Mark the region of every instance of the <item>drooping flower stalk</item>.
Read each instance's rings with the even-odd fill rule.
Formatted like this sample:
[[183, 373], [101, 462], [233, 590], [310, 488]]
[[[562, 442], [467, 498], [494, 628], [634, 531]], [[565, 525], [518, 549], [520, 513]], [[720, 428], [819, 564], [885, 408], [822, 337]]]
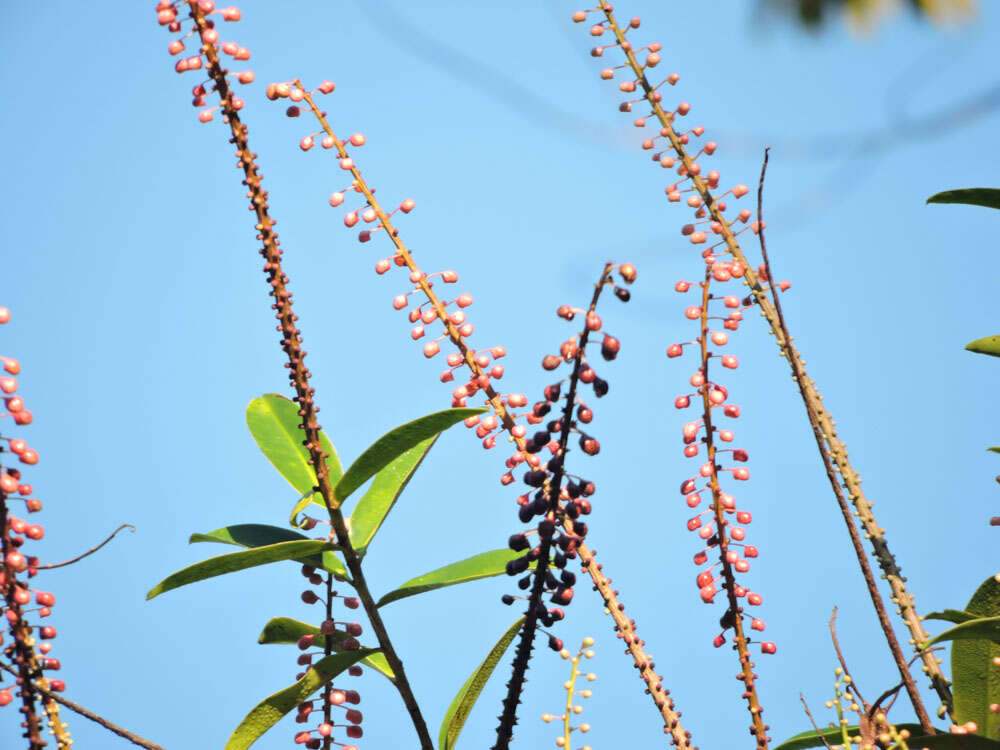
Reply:
[[[711, 496], [710, 506], [688, 520], [687, 529], [697, 533], [706, 546], [693, 559], [699, 567], [709, 562], [709, 552], [717, 552], [717, 560], [699, 573], [696, 582], [702, 601], [711, 604], [718, 593], [716, 583], [720, 581], [727, 600], [726, 610], [720, 620], [722, 631], [712, 643], [719, 648], [726, 642], [725, 632], [731, 628], [740, 666], [738, 677], [744, 684], [744, 696], [752, 721], [750, 730], [759, 748], [767, 748], [768, 739], [756, 687], [757, 676], [753, 671], [741, 600], [758, 607], [762, 602], [762, 596], [737, 584], [734, 572], [745, 573], [751, 568], [749, 560], [758, 556], [758, 548], [743, 543], [746, 537], [745, 526], [752, 522], [752, 513], [737, 508], [736, 498], [722, 490], [719, 478], [722, 472], [729, 472], [735, 481], [749, 480], [749, 470], [741, 466], [722, 466], [723, 453], [730, 453], [733, 464], [746, 462], [749, 456], [744, 449], [720, 448], [718, 442], [731, 443], [735, 437], [733, 431], [716, 425], [712, 410], [720, 410], [725, 417], [736, 420], [740, 415], [740, 408], [729, 401], [729, 389], [714, 378], [709, 368], [713, 358], [724, 368], [735, 370], [739, 363], [733, 354], [720, 355], [708, 346], [723, 347], [730, 343], [727, 330], [736, 331], [742, 318], [741, 301], [734, 295], [716, 296], [710, 292], [712, 281], [724, 282], [732, 279], [732, 263], [712, 261], [706, 269], [703, 281], [694, 285], [686, 281], [678, 281], [674, 289], [684, 294], [693, 287], [700, 290], [700, 304], [686, 307], [685, 318], [699, 323], [698, 337], [689, 343], [698, 349], [699, 365], [689, 381], [701, 406], [701, 420], [686, 423], [683, 428], [684, 456], [698, 459], [704, 444], [705, 454], [697, 477], [685, 479], [679, 488], [689, 508], [696, 509], [702, 504], [701, 491], [708, 490]], [[692, 394], [681, 394], [674, 402], [676, 409], [686, 409], [692, 405]], [[673, 344], [666, 351], [671, 358], [682, 356], [684, 344]], [[764, 631], [764, 621], [753, 616], [750, 625], [751, 630]], [[772, 642], [761, 642], [761, 653], [773, 654], [777, 649]], [[711, 331], [709, 321], [722, 319], [725, 330]], [[726, 317], [710, 314], [720, 304], [730, 311]], [[729, 520], [732, 515], [740, 525], [736, 526]], [[712, 571], [718, 566], [721, 572], [717, 577]]]
[[[48, 656], [57, 633], [54, 627], [32, 623], [28, 616], [48, 617], [55, 602], [54, 594], [31, 587], [17, 576], [25, 573], [28, 580], [37, 574], [38, 558], [24, 554], [24, 545], [29, 540], [41, 540], [45, 533], [42, 525], [29, 523], [11, 513], [11, 502], [23, 503], [27, 513], [39, 512], [43, 506], [38, 499], [27, 497], [33, 494], [33, 486], [23, 481], [20, 469], [4, 465], [5, 456], [16, 456], [21, 464], [32, 466], [39, 462], [39, 455], [24, 439], [6, 436], [0, 431], [0, 593], [3, 601], [1, 608], [12, 640], [3, 652], [16, 667], [20, 688], [22, 723], [30, 750], [37, 750], [46, 746], [41, 734], [41, 721], [35, 706], [39, 698], [51, 731], [55, 736], [60, 750], [68, 749], [72, 743], [66, 724], [62, 721], [58, 704], [49, 697], [36, 691], [34, 685], [55, 691], [65, 690], [64, 681], [47, 677], [46, 673], [60, 669], [60, 660]], [[24, 426], [33, 423], [33, 416], [17, 393], [20, 364], [16, 359], [0, 356], [4, 374], [0, 379], [6, 413], [0, 412], [0, 420], [10, 419], [15, 425]], [[0, 689], [0, 707], [12, 703], [14, 698], [9, 689]], [[0, 309], [0, 324], [6, 324], [12, 316], [6, 307]], [[33, 598], [38, 607], [30, 607]]]
[[[237, 113], [244, 103], [230, 89], [229, 74], [220, 63], [220, 51], [241, 60], [249, 59], [250, 53], [244, 48], [229, 42], [220, 43], [214, 20], [208, 15], [219, 14], [225, 21], [238, 21], [242, 15], [236, 7], [230, 7], [217, 11], [213, 0], [190, 0], [171, 2], [162, 0], [157, 7], [159, 22], [173, 31], [181, 31], [176, 9], [182, 5], [188, 8], [193, 27], [189, 34], [200, 42], [198, 56], [179, 60], [176, 70], [182, 73], [204, 67], [221, 102], [215, 107], [203, 109], [198, 119], [209, 122], [215, 109], [221, 110], [232, 134], [231, 142], [237, 147], [238, 167], [243, 170], [250, 200], [256, 219], [257, 238], [263, 246], [259, 253], [265, 258], [264, 266], [281, 334], [281, 345], [288, 359], [289, 379], [295, 393], [294, 401], [299, 405], [304, 441], [317, 481], [317, 488], [328, 511], [335, 537], [380, 647], [395, 675], [394, 683], [409, 713], [423, 750], [433, 750], [433, 743], [401, 661], [393, 645], [362, 571], [360, 558], [353, 546], [330, 479], [326, 453], [322, 449], [314, 390], [309, 384], [310, 372], [303, 362], [306, 355], [291, 302], [292, 294], [287, 288], [288, 278], [282, 268], [282, 254], [269, 210], [266, 191], [262, 187], [255, 154], [250, 150], [247, 129]], [[194, 89], [196, 106], [204, 106], [207, 91], [203, 83]], [[251, 70], [236, 75], [239, 83], [250, 83], [255, 79]], [[184, 48], [182, 39], [175, 39], [170, 46], [170, 53], [177, 54]]]
[[[453, 382], [457, 370], [464, 366], [470, 373], [469, 381], [452, 392], [452, 406], [464, 406], [468, 397], [482, 391], [493, 414], [481, 419], [474, 417], [466, 421], [467, 427], [474, 427], [485, 449], [496, 447], [497, 432], [506, 432], [516, 451], [507, 461], [507, 468], [512, 469], [523, 462], [535, 470], [541, 465], [537, 455], [528, 451], [525, 426], [517, 424], [514, 410], [527, 405], [526, 395], [518, 393], [501, 394], [492, 383], [503, 377], [504, 369], [495, 362], [506, 354], [504, 347], [498, 346], [478, 350], [467, 341], [474, 329], [466, 320], [464, 311], [473, 301], [472, 296], [464, 293], [449, 301], [442, 300], [435, 290], [434, 276], [446, 284], [458, 282], [458, 274], [451, 270], [428, 274], [421, 269], [392, 222], [392, 216], [398, 211], [408, 214], [416, 206], [412, 199], [405, 199], [395, 211], [386, 211], [378, 201], [346, 147], [361, 147], [365, 142], [364, 134], [356, 133], [346, 140], [338, 138], [325, 113], [316, 105], [315, 95], [296, 80], [290, 83], [270, 84], [267, 95], [272, 99], [288, 98], [294, 103], [287, 113], [294, 118], [300, 114], [296, 104], [304, 102], [319, 123], [321, 131], [304, 137], [299, 143], [304, 152], [313, 149], [318, 136], [323, 149], [333, 149], [343, 170], [351, 175], [351, 184], [331, 194], [329, 203], [335, 208], [343, 206], [352, 192], [364, 197], [364, 207], [349, 207], [343, 221], [349, 229], [362, 222], [375, 228], [360, 230], [358, 241], [369, 242], [378, 231], [384, 233], [393, 242], [394, 254], [375, 263], [376, 274], [386, 274], [394, 265], [407, 269], [413, 289], [394, 298], [393, 307], [400, 310], [410, 307], [409, 320], [415, 324], [410, 336], [417, 341], [426, 335], [428, 326], [436, 321], [442, 324], [445, 334], [424, 344], [423, 354], [430, 359], [440, 351], [440, 341], [447, 338], [458, 351], [447, 356], [448, 368], [441, 375], [441, 382]], [[637, 634], [635, 621], [624, 614], [625, 606], [595, 557], [595, 553], [581, 540], [576, 548], [583, 569], [590, 577], [630, 654], [635, 667], [664, 723], [664, 731], [681, 750], [691, 749], [689, 732], [684, 729], [668, 690], [664, 688], [652, 657], [644, 649], [645, 643]], [[333, 82], [324, 81], [316, 90], [327, 94], [334, 90]], [[410, 297], [416, 293], [426, 301], [412, 307]], [[500, 479], [505, 484], [512, 482], [514, 476], [509, 472]], [[572, 533], [573, 519], [566, 518], [564, 526]], [[461, 308], [449, 313], [450, 306]]]
[[[682, 179], [667, 188], [668, 201], [679, 202], [684, 192], [693, 193], [686, 201], [721, 240], [707, 249], [706, 254], [729, 255], [740, 264], [740, 277], [750, 289], [752, 299], [767, 321], [783, 356], [798, 364], [796, 374], [806, 408], [820, 426], [826, 447], [848, 492], [849, 498], [892, 592], [892, 597], [923, 663], [923, 668], [947, 710], [951, 710], [951, 694], [936, 657], [930, 652], [919, 652], [919, 645], [928, 638], [899, 567], [889, 550], [883, 530], [877, 523], [862, 489], [860, 478], [849, 461], [847, 451], [836, 432], [834, 420], [825, 408], [813, 381], [806, 374], [802, 358], [783, 331], [776, 311], [757, 272], [748, 261], [737, 239], [733, 228], [737, 221], [745, 223], [751, 215], [747, 209], [734, 222], [724, 218], [725, 202], [711, 192], [718, 184], [718, 172], [703, 175], [696, 159], [702, 153], [709, 155], [717, 148], [715, 143], [707, 142], [700, 152], [692, 156], [686, 148], [692, 136], [701, 137], [704, 128], [695, 128], [685, 133], [675, 130], [675, 118], [689, 114], [690, 104], [683, 102], [673, 111], [663, 109], [660, 88], [664, 83], [675, 85], [680, 76], [673, 74], [657, 85], [650, 83], [646, 71], [659, 65], [662, 45], [655, 43], [641, 49], [648, 50], [644, 63], [638, 62], [637, 51], [626, 37], [627, 29], [639, 28], [640, 20], [634, 17], [624, 30], [616, 19], [611, 5], [605, 0], [598, 0], [596, 10], [604, 19], [591, 27], [591, 36], [598, 37], [609, 31], [614, 38], [614, 43], [593, 48], [592, 55], [600, 58], [606, 49], [618, 47], [626, 57], [622, 67], [628, 69], [633, 77], [620, 83], [619, 89], [626, 93], [640, 92], [639, 98], [621, 103], [620, 111], [631, 112], [633, 103], [646, 102], [651, 108], [650, 115], [660, 127], [659, 134], [643, 143], [643, 149], [653, 150], [657, 140], [664, 139], [677, 159], [662, 152], [654, 154], [654, 160], [667, 169], [675, 166]], [[707, 242], [707, 233], [688, 224], [683, 231], [694, 245]], [[741, 184], [731, 191], [736, 199], [750, 191]], [[578, 11], [573, 15], [576, 22], [586, 21], [588, 11]], [[615, 68], [606, 68], [601, 74], [604, 79], [614, 79]], [[926, 716], [917, 695], [914, 708], [919, 714]], [[639, 117], [634, 124], [641, 128], [647, 126], [646, 117]]]

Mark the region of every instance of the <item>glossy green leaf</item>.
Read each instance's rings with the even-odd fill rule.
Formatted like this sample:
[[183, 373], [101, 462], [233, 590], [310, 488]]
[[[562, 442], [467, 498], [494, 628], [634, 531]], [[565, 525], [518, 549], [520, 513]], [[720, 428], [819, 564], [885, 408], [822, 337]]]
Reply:
[[[971, 720], [977, 724], [979, 734], [995, 738], [1000, 732], [1000, 715], [992, 713], [989, 709], [990, 704], [1000, 703], [1000, 671], [992, 663], [992, 659], [1000, 656], [1000, 645], [984, 639], [955, 641], [951, 646], [952, 684], [956, 722], [961, 725]], [[967, 612], [983, 618], [995, 618], [1000, 616], [1000, 576], [995, 576], [987, 579], [977, 590], [965, 608]]]
[[350, 536], [352, 544], [359, 555], [364, 555], [368, 546], [409, 481], [438, 437], [435, 435], [421, 442], [395, 459], [376, 474], [370, 488], [355, 506], [350, 518]]
[[335, 487], [334, 492], [337, 502], [341, 503], [369, 479], [404, 453], [466, 418], [483, 413], [487, 409], [479, 408], [461, 408], [441, 411], [424, 416], [395, 428], [381, 437], [360, 455], [347, 470]]
[[216, 557], [193, 564], [169, 576], [151, 589], [146, 598], [150, 599], [165, 592], [188, 584], [242, 570], [275, 562], [305, 557], [332, 548], [328, 542], [321, 540], [294, 540], [250, 549]]
[[936, 620], [947, 621], [955, 623], [962, 623], [976, 618], [977, 616], [971, 613], [961, 610], [947, 609], [940, 612], [931, 612], [924, 616], [924, 619], [931, 620]]
[[1000, 189], [992, 188], [969, 188], [944, 191], [936, 194], [927, 199], [927, 204], [957, 204], [972, 205], [1000, 209]]
[[225, 750], [246, 750], [284, 716], [324, 685], [349, 667], [372, 653], [371, 648], [356, 651], [344, 652], [325, 657], [312, 666], [298, 682], [268, 697], [251, 710], [236, 729], [226, 743]]
[[507, 549], [500, 549], [479, 554], [443, 567], [406, 581], [394, 590], [384, 595], [377, 603], [378, 607], [404, 598], [440, 588], [470, 581], [499, 575], [505, 573], [505, 567], [507, 562], [525, 554]]
[[[278, 617], [270, 620], [265, 626], [258, 640], [259, 644], [295, 644], [304, 635], [315, 635], [315, 643], [318, 648], [324, 648], [328, 637], [331, 641], [331, 646], [336, 651], [340, 651], [338, 644], [349, 636], [341, 631], [336, 631], [328, 636], [321, 633], [318, 627], [292, 618]], [[383, 653], [377, 651], [361, 661], [390, 679], [394, 681], [394, 674]]]
[[978, 735], [961, 735], [942, 733], [931, 736], [916, 736], [916, 732], [906, 741], [909, 748], [925, 750], [1000, 750], [1000, 742]]
[[[259, 547], [286, 541], [309, 539], [305, 535], [289, 529], [265, 524], [238, 524], [217, 529], [206, 534], [192, 534], [189, 543], [206, 542], [216, 542], [251, 548]], [[300, 562], [331, 572], [350, 582], [350, 578], [343, 564], [333, 551], [324, 551], [319, 555], [312, 555], [296, 559]]]
[[965, 349], [972, 352], [984, 354], [992, 356], [1000, 357], [1000, 335], [994, 335], [975, 340], [966, 345]]
[[969, 640], [986, 639], [1000, 642], [1000, 616], [996, 617], [978, 618], [966, 621], [947, 630], [929, 640], [926, 645], [927, 646], [946, 641]]
[[[269, 461], [300, 495], [306, 495], [316, 486], [317, 480], [309, 459], [308, 452], [303, 444], [304, 433], [299, 427], [301, 420], [298, 414], [299, 406], [292, 401], [278, 394], [267, 394], [251, 401], [246, 410], [246, 421], [254, 440]], [[327, 462], [331, 484], [335, 484], [342, 478], [343, 470], [336, 451], [328, 438], [321, 431], [320, 440], [323, 450], [329, 454]], [[323, 505], [322, 498], [316, 493], [313, 497], [314, 502]]]
[[448, 709], [442, 722], [439, 737], [439, 750], [453, 750], [458, 737], [474, 705], [494, 670], [512, 641], [520, 630], [525, 618], [521, 617], [500, 638], [477, 669], [473, 672], [460, 689]]
[[[823, 727], [818, 732], [813, 728], [793, 736], [776, 747], [772, 750], [801, 750], [808, 748], [824, 746], [824, 740], [832, 744], [840, 744], [842, 740], [841, 729], [837, 727]], [[912, 734], [922, 731], [919, 724], [904, 724], [895, 725], [899, 731], [906, 729]], [[860, 730], [858, 725], [847, 726], [848, 733], [852, 736], [858, 736]], [[914, 744], [910, 747], [919, 747]]]

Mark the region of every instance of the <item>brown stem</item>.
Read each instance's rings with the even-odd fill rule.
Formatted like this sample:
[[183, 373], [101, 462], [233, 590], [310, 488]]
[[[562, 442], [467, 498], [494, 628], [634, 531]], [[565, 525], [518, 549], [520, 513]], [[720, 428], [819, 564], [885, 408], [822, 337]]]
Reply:
[[[805, 372], [804, 363], [786, 332], [782, 330], [776, 311], [738, 242], [730, 224], [723, 215], [704, 178], [699, 174], [690, 175], [693, 161], [673, 126], [673, 114], [668, 114], [654, 96], [655, 92], [630, 46], [625, 44], [624, 52], [627, 63], [671, 146], [679, 158], [712, 219], [717, 223], [728, 252], [745, 267], [744, 281], [769, 326], [784, 357], [798, 365], [800, 376], [799, 384], [807, 410], [813, 410], [831, 458], [847, 489], [849, 498], [872, 546], [874, 554], [893, 594], [892, 599], [911, 636], [915, 651], [928, 638], [898, 565], [890, 552], [882, 529], [877, 522], [861, 487], [861, 479], [850, 463], [845, 445], [840, 441], [835, 428], [835, 422], [823, 406], [821, 396]], [[924, 653], [921, 657], [925, 671], [948, 712], [953, 713], [951, 693], [938, 661], [933, 655]], [[598, 5], [606, 16], [609, 26], [621, 46], [627, 41], [607, 0], [598, 0]]]
[[6, 493], [0, 491], [0, 558], [3, 562], [2, 568], [4, 581], [3, 594], [9, 628], [13, 641], [5, 650], [17, 665], [17, 670], [8, 670], [16, 675], [20, 684], [21, 710], [25, 718], [22, 725], [25, 729], [24, 737], [29, 740], [29, 750], [42, 750], [45, 746], [41, 733], [41, 725], [36, 709], [35, 697], [36, 692], [33, 688], [33, 679], [42, 676], [34, 649], [32, 629], [21, 614], [21, 605], [15, 600], [15, 592], [18, 587], [15, 570], [6, 564], [7, 557], [15, 548], [11, 540]]
[[[264, 244], [260, 254], [265, 258], [264, 270], [267, 275], [282, 336], [282, 347], [288, 357], [289, 378], [296, 394], [294, 399], [300, 408], [301, 428], [305, 434], [304, 444], [316, 475], [317, 487], [329, 512], [330, 520], [360, 600], [365, 610], [380, 647], [395, 675], [394, 683], [403, 700], [419, 738], [422, 750], [433, 750], [433, 743], [401, 661], [394, 648], [361, 569], [361, 561], [351, 542], [329, 474], [329, 469], [319, 436], [321, 428], [316, 416], [319, 410], [314, 401], [314, 390], [309, 384], [310, 373], [304, 364], [306, 353], [302, 346], [301, 332], [295, 325], [298, 318], [292, 311], [292, 293], [287, 290], [288, 277], [282, 270], [280, 249], [274, 221], [269, 215], [267, 193], [261, 186], [261, 178], [255, 162], [256, 155], [250, 151], [246, 126], [241, 123], [226, 76], [219, 62], [218, 51], [214, 44], [203, 43], [201, 49], [207, 61], [207, 70], [215, 85], [237, 149], [238, 165], [243, 169], [251, 205], [256, 217], [257, 238]], [[207, 21], [196, 0], [189, 0], [190, 14], [200, 35], [207, 29]]]
[[[807, 381], [799, 356], [787, 357], [805, 405], [808, 419], [830, 484], [839, 507], [880, 626], [924, 733], [929, 736], [935, 732], [888, 616], [883, 600], [878, 590], [868, 557], [864, 550], [859, 533], [835, 472], [818, 414], [812, 409], [813, 401], [807, 397], [804, 385]], [[757, 211], [759, 240], [766, 274], [771, 283], [771, 296], [782, 341], [791, 341], [778, 294], [767, 251], [762, 210], [764, 181], [769, 158], [769, 149], [765, 149], [758, 191]], [[836, 641], [832, 618], [830, 627]]]
[[766, 733], [768, 726], [763, 723], [761, 707], [756, 689], [756, 679], [743, 626], [743, 613], [737, 597], [735, 575], [727, 555], [729, 543], [726, 527], [728, 523], [722, 501], [722, 490], [718, 481], [714, 432], [711, 413], [712, 405], [709, 396], [709, 365], [710, 353], [708, 349], [709, 325], [708, 321], [709, 313], [711, 269], [707, 267], [702, 292], [699, 344], [701, 360], [701, 374], [706, 382], [701, 389], [707, 463], [713, 468], [709, 483], [712, 495], [712, 510], [716, 526], [716, 535], [728, 605], [736, 649], [739, 657], [740, 671], [737, 677], [745, 686], [744, 696], [752, 721], [750, 732], [755, 738], [758, 750], [767, 750], [769, 738]]
[[[63, 706], [111, 731], [111, 732], [128, 740], [134, 744], [152, 750], [165, 750], [161, 746], [113, 723], [107, 719], [72, 701], [63, 697], [37, 682], [30, 682], [30, 688], [48, 700]], [[0, 669], [14, 675], [19, 674], [12, 668], [6, 664], [0, 662]]]
[[[635, 623], [621, 615], [625, 608], [619, 599], [619, 593], [611, 588], [610, 581], [602, 572], [602, 566], [588, 564], [595, 554], [582, 541], [577, 548], [583, 568], [591, 577], [594, 587], [601, 595], [627, 645], [656, 708], [664, 719], [665, 731], [671, 735], [672, 741], [682, 750], [690, 749], [690, 733], [684, 729], [667, 690], [662, 687], [662, 678], [653, 671], [652, 661], [643, 650], [644, 643], [635, 634]], [[426, 279], [387, 213], [375, 198], [374, 193], [355, 165], [349, 170], [353, 178], [353, 184], [375, 211], [379, 222], [396, 248], [396, 256], [402, 259], [404, 265], [420, 279], [417, 284], [435, 311], [449, 338], [461, 354], [474, 380], [483, 375], [483, 369], [475, 362], [475, 350], [468, 345], [448, 316], [445, 306]], [[298, 81], [294, 81], [304, 95], [304, 99], [325, 133], [333, 137], [339, 158], [347, 157], [346, 150], [312, 96]], [[490, 384], [483, 389], [488, 405], [508, 433], [516, 425], [501, 397]], [[525, 438], [511, 437], [519, 451], [525, 451]]]
[[126, 528], [134, 533], [136, 529], [132, 524], [123, 524], [115, 530], [102, 542], [93, 548], [71, 559], [58, 563], [48, 564], [35, 566], [37, 570], [52, 569], [68, 566], [81, 560], [96, 552], [111, 541], [119, 532]]
[[834, 750], [830, 744], [822, 734], [820, 729], [816, 723], [806, 702], [803, 695], [800, 692], [799, 697], [807, 716], [812, 726], [825, 747], [829, 750]]

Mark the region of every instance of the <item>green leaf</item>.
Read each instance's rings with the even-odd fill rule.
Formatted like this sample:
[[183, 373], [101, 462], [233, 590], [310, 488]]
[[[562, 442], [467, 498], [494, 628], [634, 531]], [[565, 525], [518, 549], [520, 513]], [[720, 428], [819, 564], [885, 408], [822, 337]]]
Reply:
[[926, 642], [925, 647], [945, 641], [970, 640], [984, 639], [996, 641], [1000, 641], [1000, 616], [995, 617], [978, 618], [967, 621], [945, 631]]
[[965, 349], [972, 352], [977, 353], [1000, 357], [1000, 335], [995, 335], [975, 340], [966, 345]]
[[[216, 542], [251, 548], [264, 546], [286, 541], [304, 540], [309, 538], [300, 533], [280, 527], [262, 524], [238, 524], [217, 529], [206, 534], [192, 534], [188, 543], [207, 542]], [[350, 578], [343, 564], [332, 551], [325, 551], [318, 555], [312, 555], [296, 559], [300, 562], [331, 572], [350, 583]]]
[[[336, 631], [328, 636], [321, 633], [319, 628], [307, 623], [287, 617], [278, 617], [270, 620], [265, 626], [258, 640], [259, 644], [294, 644], [304, 635], [315, 635], [315, 643], [318, 648], [324, 648], [328, 637], [331, 641], [332, 648], [336, 651], [340, 651], [338, 644], [349, 636], [342, 631]], [[383, 653], [378, 652], [366, 657], [361, 661], [393, 681], [395, 676]]]
[[912, 736], [906, 740], [908, 747], [930, 750], [1000, 750], [1000, 742], [975, 734], [960, 735], [940, 733], [932, 736]]
[[498, 549], [476, 555], [440, 568], [404, 582], [400, 586], [381, 597], [376, 606], [380, 607], [397, 600], [440, 588], [483, 578], [496, 576], [505, 573], [505, 566], [508, 561], [521, 556], [524, 552], [517, 552], [507, 549]]
[[932, 612], [924, 616], [924, 619], [933, 620], [938, 620], [947, 621], [959, 624], [976, 618], [976, 615], [962, 610], [947, 609], [941, 612]]
[[347, 470], [334, 489], [336, 504], [341, 503], [370, 478], [404, 453], [462, 420], [486, 412], [485, 408], [464, 408], [446, 410], [426, 415], [396, 428], [385, 434], [362, 453]]
[[[992, 663], [992, 659], [1000, 656], [1000, 645], [984, 639], [955, 641], [952, 645], [951, 654], [954, 705], [957, 724], [973, 721], [977, 724], [979, 734], [995, 738], [1000, 730], [1000, 715], [994, 714], [988, 709], [991, 703], [1000, 703], [1000, 671]], [[1000, 616], [1000, 576], [994, 576], [987, 579], [977, 590], [965, 608], [967, 612], [982, 618], [994, 618]]]
[[969, 188], [944, 191], [936, 194], [927, 199], [927, 204], [959, 204], [972, 205], [1000, 209], [1000, 189], [992, 188]]
[[251, 710], [232, 734], [225, 746], [225, 750], [244, 750], [249, 747], [284, 716], [324, 685], [356, 662], [373, 653], [372, 649], [362, 649], [357, 651], [343, 652], [325, 657], [308, 669], [304, 676], [296, 683], [268, 697]]
[[994, 446], [988, 448], [989, 451], [997, 453], [1000, 453], [1000, 446]]
[[[814, 729], [809, 729], [790, 738], [772, 750], [802, 750], [806, 748], [823, 746], [823, 740], [838, 745], [842, 740], [841, 729], [837, 727], [824, 727], [818, 732]], [[922, 731], [919, 724], [904, 724], [895, 725], [899, 731], [905, 729], [913, 733]], [[851, 736], [857, 736], [860, 731], [859, 726], [853, 725], [845, 728]], [[915, 748], [920, 746], [910, 744]]]
[[438, 437], [435, 435], [421, 442], [398, 457], [377, 473], [370, 488], [355, 506], [350, 518], [350, 536], [352, 544], [359, 555], [363, 556], [372, 540], [405, 487]]
[[456, 741], [474, 705], [498, 663], [514, 638], [520, 630], [525, 618], [521, 616], [501, 637], [487, 655], [485, 659], [463, 684], [448, 709], [443, 720], [439, 735], [439, 750], [453, 750]]
[[295, 540], [259, 547], [216, 557], [193, 564], [169, 576], [151, 589], [146, 598], [151, 599], [167, 591], [195, 582], [245, 569], [275, 562], [305, 557], [333, 547], [329, 542], [322, 540]]
[[[269, 461], [294, 488], [301, 496], [310, 493], [317, 484], [315, 473], [309, 462], [309, 455], [303, 443], [304, 433], [300, 428], [301, 419], [298, 414], [299, 406], [294, 402], [278, 394], [267, 394], [251, 401], [246, 410], [246, 421], [254, 440]], [[327, 462], [331, 484], [335, 484], [341, 479], [343, 471], [338, 455], [329, 439], [321, 431], [320, 440], [323, 450], [329, 454]], [[314, 502], [323, 505], [322, 499], [317, 492], [313, 497]]]

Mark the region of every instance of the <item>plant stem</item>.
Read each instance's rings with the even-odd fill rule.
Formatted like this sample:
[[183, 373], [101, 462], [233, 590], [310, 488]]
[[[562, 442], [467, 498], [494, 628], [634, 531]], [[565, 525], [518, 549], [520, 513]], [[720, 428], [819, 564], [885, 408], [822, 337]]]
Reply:
[[[629, 44], [625, 44], [623, 49], [627, 62], [664, 133], [683, 165], [712, 219], [719, 224], [724, 243], [734, 259], [740, 262], [746, 269], [743, 279], [769, 326], [783, 355], [791, 362], [797, 362], [800, 374], [800, 388], [806, 408], [814, 413], [830, 456], [848, 491], [848, 495], [892, 592], [892, 599], [911, 636], [915, 651], [928, 638], [898, 565], [890, 552], [882, 529], [877, 522], [861, 487], [861, 479], [850, 463], [845, 445], [840, 441], [835, 428], [835, 422], [822, 405], [822, 397], [806, 374], [803, 360], [780, 325], [777, 313], [751, 264], [747, 260], [729, 223], [722, 214], [704, 178], [699, 174], [690, 174], [694, 161], [687, 152], [672, 124], [673, 115], [666, 113], [654, 96], [655, 91]], [[924, 670], [948, 712], [952, 713], [952, 699], [947, 680], [942, 673], [937, 659], [933, 654], [922, 652], [921, 657]], [[607, 0], [597, 0], [608, 21], [609, 27], [621, 46], [627, 40]]]
[[[604, 575], [601, 564], [592, 563], [596, 554], [581, 541], [577, 548], [583, 570], [590, 575], [595, 590], [601, 594], [608, 612], [615, 622], [615, 628], [624, 640], [657, 710], [664, 720], [664, 730], [680, 750], [691, 750], [690, 733], [684, 729], [668, 690], [663, 688], [662, 678], [655, 673], [653, 660], [644, 650], [644, 642], [637, 636], [635, 623], [624, 615], [625, 606], [619, 599], [619, 592], [611, 587], [611, 579]], [[375, 211], [379, 222], [396, 248], [396, 255], [408, 269], [419, 277], [417, 284], [435, 311], [449, 338], [461, 354], [474, 380], [483, 375], [484, 371], [475, 360], [475, 350], [469, 346], [447, 314], [446, 308], [423, 273], [385, 211], [355, 165], [349, 170], [354, 180], [353, 184]], [[487, 404], [508, 433], [516, 425], [513, 417], [492, 385], [488, 384], [483, 390], [487, 398]], [[347, 153], [322, 111], [316, 106], [314, 98], [297, 80], [295, 83], [304, 93], [304, 100], [326, 134], [334, 138], [338, 156], [343, 159]], [[524, 438], [511, 436], [519, 451], [525, 451], [526, 443]], [[572, 523], [567, 518], [567, 528], [571, 531]]]
[[[403, 700], [419, 738], [422, 750], [433, 750], [433, 743], [408, 680], [402, 663], [393, 646], [362, 571], [360, 559], [352, 545], [329, 475], [329, 470], [319, 437], [321, 428], [316, 417], [318, 410], [314, 401], [314, 389], [309, 386], [310, 373], [303, 362], [306, 352], [302, 348], [301, 331], [294, 325], [298, 318], [292, 311], [291, 294], [286, 287], [288, 280], [282, 269], [278, 239], [268, 210], [267, 193], [262, 188], [254, 154], [250, 151], [246, 127], [241, 122], [233, 103], [226, 75], [221, 66], [215, 45], [203, 42], [201, 50], [207, 61], [208, 73], [214, 82], [232, 133], [231, 142], [237, 146], [238, 165], [242, 168], [257, 221], [258, 239], [264, 244], [260, 254], [265, 258], [264, 269], [271, 287], [282, 335], [282, 347], [288, 357], [289, 377], [296, 393], [295, 401], [300, 407], [301, 425], [306, 437], [304, 443], [317, 478], [317, 487], [329, 512], [330, 520], [357, 592], [386, 659], [395, 674], [394, 683]], [[195, 0], [188, 1], [198, 33], [204, 32], [207, 27], [205, 16]]]
[[[38, 682], [29, 682], [30, 689], [38, 693], [46, 699], [63, 706], [76, 713], [100, 725], [115, 734], [128, 740], [134, 744], [152, 750], [165, 750], [161, 746], [117, 725], [84, 707], [51, 691]], [[0, 662], [0, 669], [17, 676], [18, 672], [8, 665]]]
[[[876, 612], [877, 618], [925, 736], [935, 732], [887, 613], [882, 597], [878, 590], [870, 563], [864, 549], [847, 501], [835, 473], [818, 415], [812, 407], [812, 402], [806, 395], [806, 379], [799, 357], [787, 357], [806, 408], [807, 415], [828, 479], [844, 520], [868, 593]], [[758, 191], [758, 205], [757, 212], [759, 240], [767, 278], [771, 280], [771, 295], [782, 341], [791, 341], [774, 281], [766, 246], [762, 209], [763, 189], [767, 166], [769, 149], [765, 149]]]
[[722, 491], [718, 481], [715, 444], [711, 413], [712, 404], [709, 398], [709, 362], [710, 354], [708, 350], [709, 325], [708, 321], [709, 313], [711, 269], [707, 267], [702, 292], [699, 342], [701, 361], [701, 374], [706, 382], [701, 389], [707, 462], [713, 469], [709, 484], [712, 495], [712, 510], [716, 526], [719, 554], [727, 600], [736, 649], [739, 657], [740, 671], [737, 677], [745, 686], [744, 695], [752, 721], [750, 732], [755, 738], [758, 750], [766, 750], [768, 746], [767, 726], [762, 721], [762, 710], [756, 690], [756, 680], [743, 626], [743, 615], [736, 593], [735, 575], [727, 556], [729, 541], [726, 531], [727, 522], [722, 501]]

